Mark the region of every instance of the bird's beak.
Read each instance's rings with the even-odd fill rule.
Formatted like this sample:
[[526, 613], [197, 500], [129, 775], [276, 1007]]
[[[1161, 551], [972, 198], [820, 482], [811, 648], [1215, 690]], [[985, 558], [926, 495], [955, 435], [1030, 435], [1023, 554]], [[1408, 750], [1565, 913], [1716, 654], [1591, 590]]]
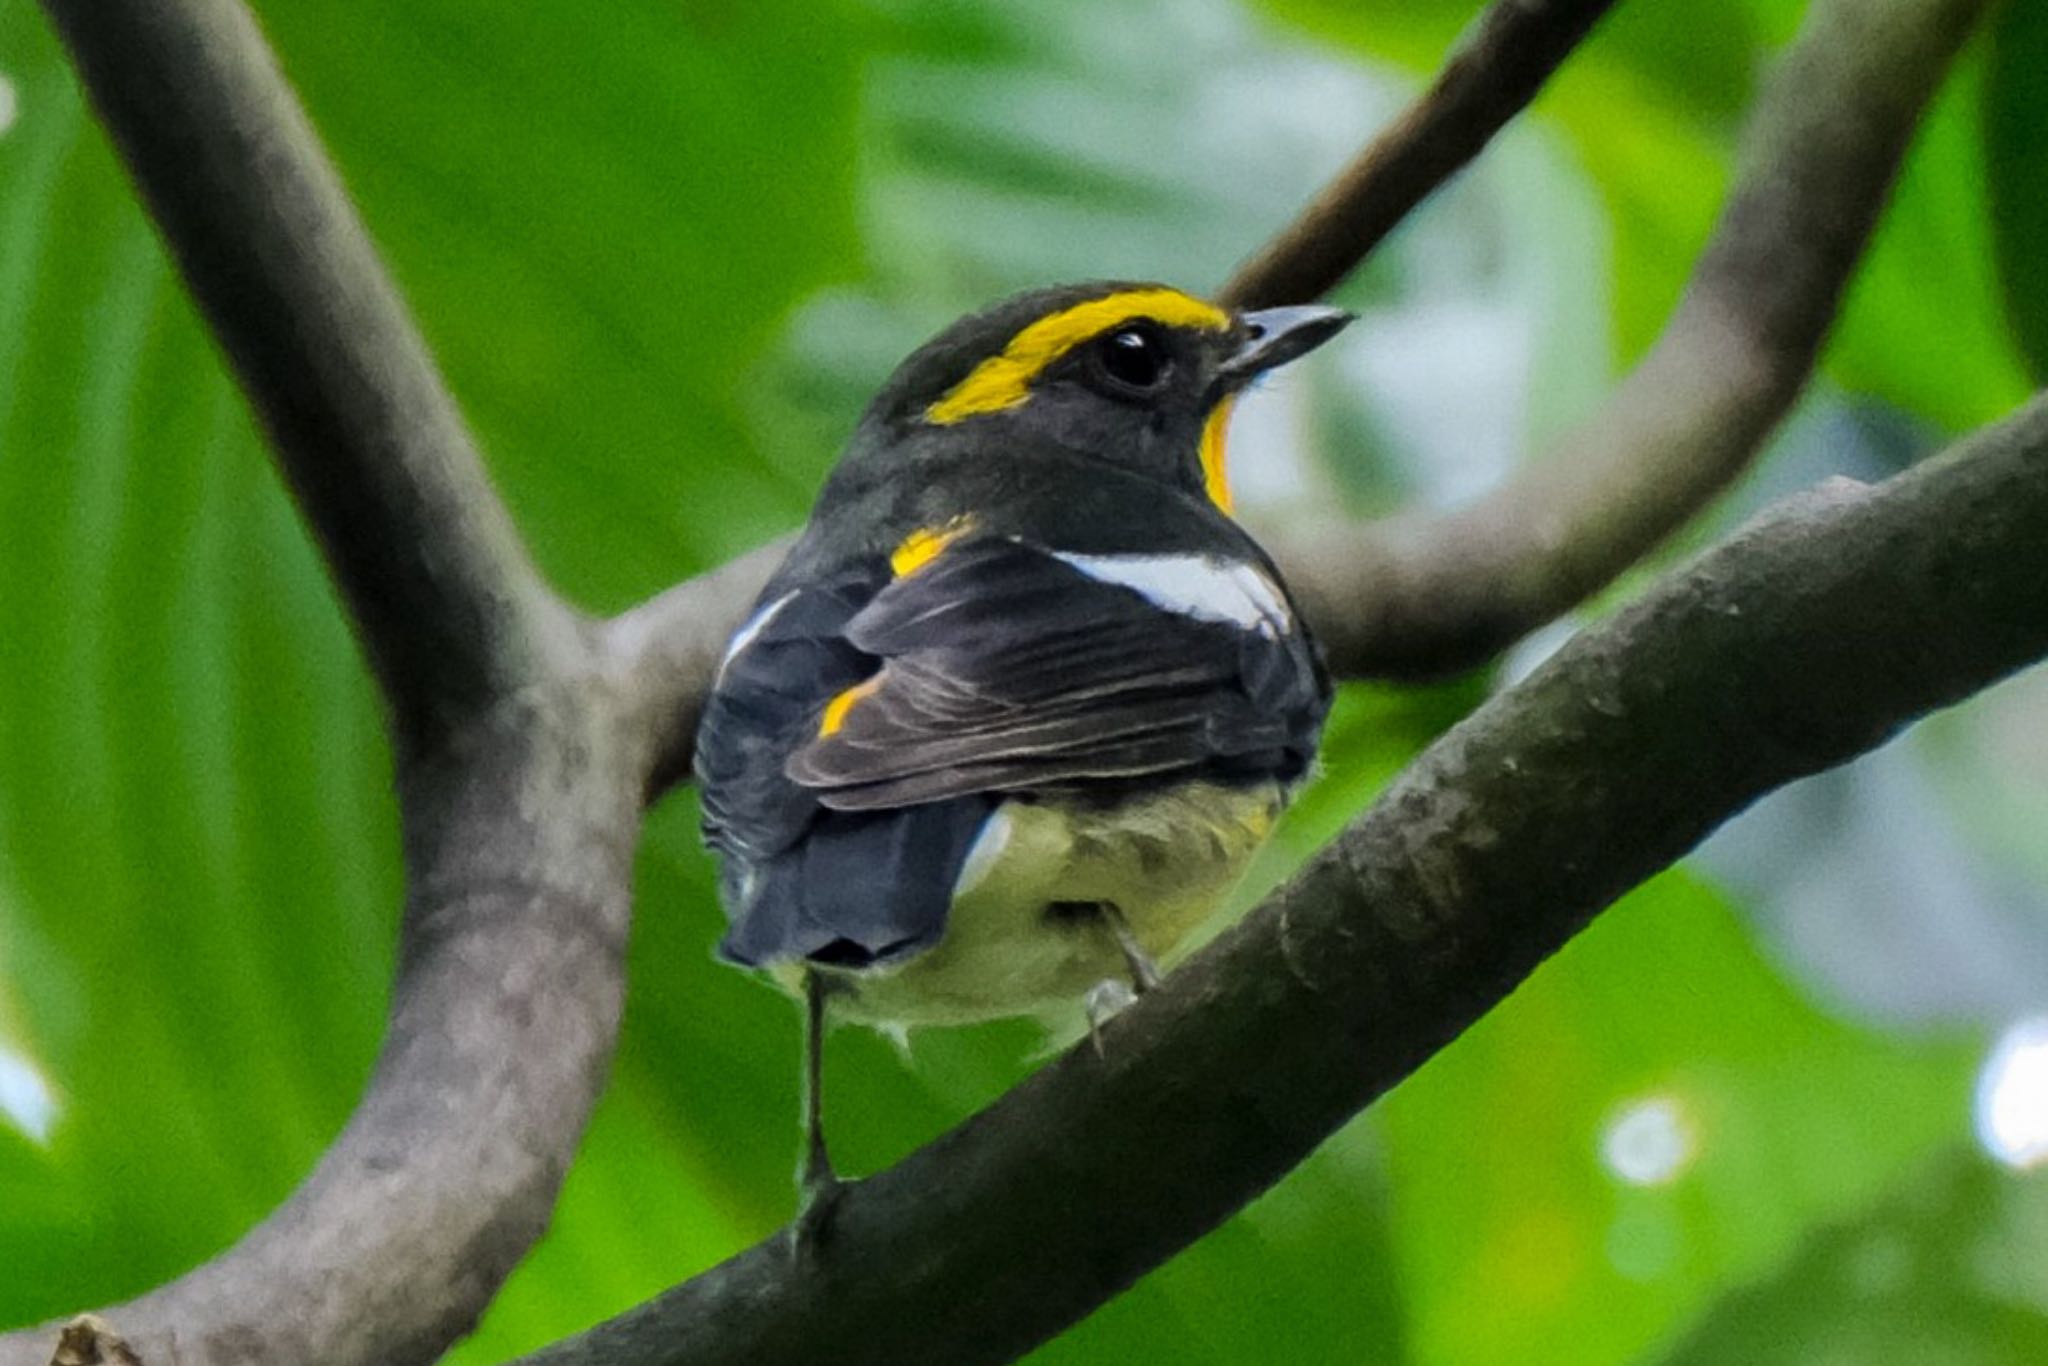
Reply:
[[1225, 388], [1237, 389], [1258, 375], [1300, 357], [1330, 339], [1354, 319], [1350, 311], [1318, 304], [1269, 308], [1242, 314], [1240, 320], [1245, 340], [1220, 368], [1217, 376]]

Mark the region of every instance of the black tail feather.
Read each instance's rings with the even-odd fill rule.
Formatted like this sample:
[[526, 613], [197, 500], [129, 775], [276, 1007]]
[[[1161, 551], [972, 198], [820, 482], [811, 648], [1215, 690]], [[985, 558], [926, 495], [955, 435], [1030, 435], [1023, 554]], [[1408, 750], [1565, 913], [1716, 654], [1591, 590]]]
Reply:
[[727, 903], [740, 909], [719, 950], [724, 957], [748, 967], [799, 959], [847, 967], [868, 967], [930, 948], [943, 933], [954, 888], [969, 850], [995, 805], [995, 797], [976, 795], [911, 807], [869, 812], [823, 812], [797, 846], [760, 864], [747, 865], [739, 858], [727, 859]]

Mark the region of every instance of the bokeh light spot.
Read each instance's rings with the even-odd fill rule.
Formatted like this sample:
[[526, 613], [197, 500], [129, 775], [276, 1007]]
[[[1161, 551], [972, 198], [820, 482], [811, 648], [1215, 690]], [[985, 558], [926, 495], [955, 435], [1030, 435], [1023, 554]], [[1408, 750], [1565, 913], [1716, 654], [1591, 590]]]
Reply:
[[1978, 1077], [1975, 1102], [1975, 1129], [1981, 1145], [1998, 1161], [2015, 1169], [2030, 1169], [2048, 1161], [2048, 1018], [2032, 1017], [2013, 1024], [1995, 1043]]
[[1698, 1145], [1694, 1128], [1680, 1100], [1672, 1095], [1652, 1095], [1627, 1103], [1617, 1112], [1602, 1133], [1600, 1143], [1601, 1160], [1615, 1176], [1626, 1183], [1639, 1186], [1659, 1186], [1679, 1177], [1696, 1155]]
[[53, 1092], [43, 1075], [28, 1058], [0, 1043], [0, 1117], [40, 1144], [47, 1141], [58, 1112], [58, 1106]]

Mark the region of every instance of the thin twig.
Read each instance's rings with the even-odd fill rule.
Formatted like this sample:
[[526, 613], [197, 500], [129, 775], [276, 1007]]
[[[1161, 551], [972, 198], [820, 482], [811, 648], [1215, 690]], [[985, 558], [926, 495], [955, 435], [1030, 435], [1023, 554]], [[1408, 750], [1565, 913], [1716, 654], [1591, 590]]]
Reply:
[[1599, 409], [1499, 490], [1448, 512], [1408, 514], [1374, 526], [1294, 524], [1266, 536], [1339, 672], [1352, 676], [1428, 676], [1474, 666], [1598, 591], [1683, 524], [1747, 467], [1803, 387], [1887, 195], [1920, 113], [1983, 5], [1980, 0], [1880, 0], [1858, 4], [1818, 3], [1751, 115], [1737, 181], [1680, 304], [1653, 350]]
[[1555, 70], [1614, 4], [1615, 0], [1495, 0], [1447, 60], [1430, 88], [1375, 138], [1286, 228], [1239, 268], [1217, 297], [1230, 307], [1249, 308], [1311, 301], [1337, 285], [1419, 204], [1477, 155], [1501, 129], [1527, 106]]

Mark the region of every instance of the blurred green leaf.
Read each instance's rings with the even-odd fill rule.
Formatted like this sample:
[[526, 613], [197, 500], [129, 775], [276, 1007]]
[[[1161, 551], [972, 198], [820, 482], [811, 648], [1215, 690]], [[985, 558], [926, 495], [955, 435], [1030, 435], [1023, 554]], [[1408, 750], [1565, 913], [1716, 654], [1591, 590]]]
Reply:
[[1991, 29], [1983, 98], [1984, 144], [1995, 258], [2007, 314], [2030, 363], [2036, 382], [2048, 374], [2048, 186], [2041, 174], [2041, 149], [2048, 144], [2048, 101], [2042, 98], [2041, 73], [2048, 68], [2048, 14], [2038, 5], [2011, 3], [2000, 6]]
[[1741, 926], [1705, 887], [1675, 872], [1630, 895], [1380, 1107], [1390, 1157], [1395, 1235], [1420, 1363], [1627, 1362], [1708, 1305], [1723, 1285], [1756, 1277], [1791, 1254], [1805, 1230], [1875, 1201], [1911, 1162], [1954, 1138], [1967, 1122], [1973, 1049], [1959, 1044], [1906, 1047], [1828, 1020], [1789, 992], [1752, 950]]
[[1991, 214], [1987, 206], [1985, 135], [1981, 119], [1982, 44], [1970, 48], [1932, 104], [1901, 172], [1890, 208], [1854, 281], [1826, 356], [1830, 373], [1847, 388], [1888, 399], [1953, 432], [1998, 417], [2028, 397], [2033, 388], [2011, 334], [1996, 275]]
[[749, 370], [780, 329], [785, 312], [820, 283], [856, 272], [861, 248], [853, 220], [855, 84], [868, 50], [858, 18], [836, 1], [634, 3], [607, 9], [603, 22], [563, 0], [521, 8], [516, 23], [488, 7], [376, 0], [367, 6], [258, 5], [269, 31], [490, 452], [495, 470], [544, 568], [589, 605], [614, 609], [784, 530], [809, 500], [811, 484], [792, 482], [754, 456], [741, 421]]
[[2048, 1319], [2037, 1306], [2010, 1299], [2009, 1254], [2037, 1257], [2038, 1246], [2014, 1247], [2000, 1237], [2012, 1214], [2042, 1205], [2039, 1184], [2001, 1176], [1976, 1156], [1952, 1152], [1914, 1168], [1898, 1190], [1875, 1209], [1814, 1235], [1791, 1262], [1770, 1279], [1726, 1296], [1663, 1361], [1663, 1366], [1794, 1366], [2020, 1366], [2048, 1359]]

